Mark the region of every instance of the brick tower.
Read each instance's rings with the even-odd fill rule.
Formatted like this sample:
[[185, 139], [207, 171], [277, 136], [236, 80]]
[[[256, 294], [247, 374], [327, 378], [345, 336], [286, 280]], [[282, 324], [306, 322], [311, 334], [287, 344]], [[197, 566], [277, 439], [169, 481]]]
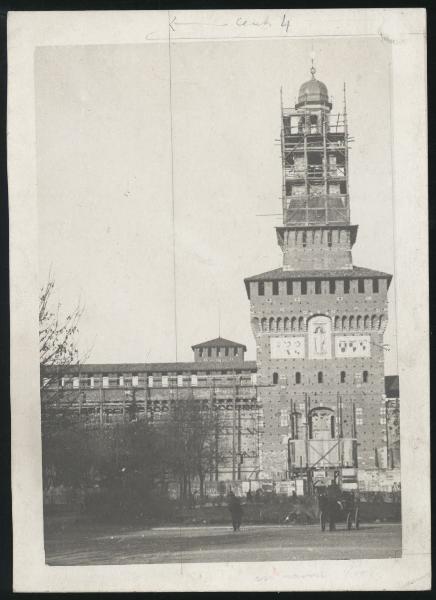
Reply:
[[315, 78], [315, 70], [312, 64], [311, 79], [301, 86], [295, 109], [282, 108], [281, 140], [283, 175], [283, 224], [276, 228], [278, 242], [283, 252], [283, 267], [244, 280], [251, 306], [251, 324], [256, 341], [259, 394], [264, 413], [260, 475], [270, 479], [303, 478], [312, 486], [316, 479], [357, 475], [357, 471], [386, 467], [386, 451], [384, 393], [384, 355], [383, 336], [387, 321], [387, 292], [392, 275], [352, 265], [352, 250], [357, 234], [357, 225], [351, 224], [348, 188], [348, 157], [349, 141], [345, 100], [343, 113], [333, 114], [326, 85]]

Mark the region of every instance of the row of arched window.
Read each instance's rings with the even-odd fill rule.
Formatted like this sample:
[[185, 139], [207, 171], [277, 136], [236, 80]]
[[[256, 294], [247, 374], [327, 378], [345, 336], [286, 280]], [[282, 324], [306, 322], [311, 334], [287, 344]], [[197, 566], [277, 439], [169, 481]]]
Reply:
[[343, 316], [336, 316], [334, 319], [334, 328], [337, 330], [355, 330], [370, 329], [375, 330], [380, 329], [383, 327], [385, 320], [385, 315], [367, 315], [363, 316], [359, 315]]
[[[301, 372], [295, 372], [294, 379], [294, 384], [302, 384], [302, 379]], [[366, 369], [362, 373], [361, 379], [363, 383], [369, 383], [369, 373]], [[341, 371], [339, 375], [339, 379], [340, 383], [347, 383], [347, 375], [345, 371]], [[322, 371], [317, 372], [317, 383], [324, 383], [324, 375]], [[279, 374], [276, 372], [273, 373], [272, 382], [276, 386], [279, 382]]]
[[[226, 357], [230, 355], [231, 356], [239, 356], [239, 348], [237, 347], [230, 348], [226, 346], [224, 347], [218, 347], [214, 348], [216, 352], [216, 356], [221, 357], [225, 355]], [[207, 353], [208, 358], [212, 356], [212, 347], [205, 348], [199, 348], [199, 357], [205, 357]]]
[[[356, 330], [379, 330], [384, 326], [385, 320], [385, 315], [350, 315], [352, 316], [344, 315], [334, 317], [334, 329], [339, 331]], [[304, 317], [280, 317], [276, 318], [272, 317], [268, 318], [264, 317], [261, 319], [255, 317], [252, 321], [255, 331], [259, 332], [302, 331], [306, 331], [306, 321]]]
[[286, 317], [283, 318], [279, 317], [276, 320], [274, 317], [258, 319], [257, 317], [253, 319], [253, 324], [256, 331], [266, 332], [271, 331], [305, 331], [305, 321], [304, 317], [294, 317], [290, 318]]

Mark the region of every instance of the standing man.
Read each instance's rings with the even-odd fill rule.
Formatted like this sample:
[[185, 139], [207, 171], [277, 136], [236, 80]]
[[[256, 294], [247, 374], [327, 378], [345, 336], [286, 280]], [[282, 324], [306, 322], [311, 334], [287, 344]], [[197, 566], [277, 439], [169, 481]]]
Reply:
[[327, 506], [329, 525], [329, 531], [335, 530], [336, 523], [338, 510], [339, 507], [340, 491], [339, 487], [333, 479], [327, 489]]
[[239, 498], [234, 495], [233, 491], [230, 491], [229, 496], [229, 502], [228, 506], [231, 514], [233, 528], [234, 532], [239, 531], [242, 520], [242, 507]]

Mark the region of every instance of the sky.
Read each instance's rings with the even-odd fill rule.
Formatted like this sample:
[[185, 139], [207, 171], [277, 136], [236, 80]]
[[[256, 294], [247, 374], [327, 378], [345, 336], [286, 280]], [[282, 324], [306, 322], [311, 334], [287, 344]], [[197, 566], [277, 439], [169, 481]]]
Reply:
[[[285, 106], [293, 106], [301, 84], [310, 78], [310, 52], [315, 51], [316, 76], [327, 85], [336, 112], [342, 109], [344, 80], [346, 84], [350, 135], [354, 138], [350, 155], [350, 183], [351, 221], [360, 226], [353, 252], [354, 264], [394, 274], [394, 258], [390, 107], [390, 47], [379, 38], [321, 38], [315, 39], [176, 42], [171, 45], [171, 67], [167, 44], [41, 47], [35, 52], [37, 175], [40, 285], [53, 273], [57, 295], [66, 312], [80, 300], [86, 306], [80, 328], [80, 352], [90, 351], [88, 362], [192, 361], [191, 345], [220, 335], [248, 345], [247, 359], [255, 359], [255, 347], [243, 278], [282, 266], [282, 256], [273, 228], [281, 223], [280, 90], [282, 85]], [[394, 283], [389, 292], [389, 323], [385, 338], [391, 349], [386, 354], [386, 374], [397, 373]]]

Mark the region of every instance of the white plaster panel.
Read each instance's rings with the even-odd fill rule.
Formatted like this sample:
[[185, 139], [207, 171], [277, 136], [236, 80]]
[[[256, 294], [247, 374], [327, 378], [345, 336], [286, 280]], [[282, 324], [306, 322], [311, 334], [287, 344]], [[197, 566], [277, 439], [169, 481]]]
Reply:
[[335, 340], [335, 351], [336, 357], [340, 357], [349, 358], [356, 357], [360, 358], [365, 357], [370, 357], [371, 353], [370, 342], [370, 335], [344, 335], [342, 336], [337, 336]]
[[303, 358], [305, 357], [305, 341], [304, 336], [283, 336], [279, 337], [271, 337], [270, 341], [271, 359]]

